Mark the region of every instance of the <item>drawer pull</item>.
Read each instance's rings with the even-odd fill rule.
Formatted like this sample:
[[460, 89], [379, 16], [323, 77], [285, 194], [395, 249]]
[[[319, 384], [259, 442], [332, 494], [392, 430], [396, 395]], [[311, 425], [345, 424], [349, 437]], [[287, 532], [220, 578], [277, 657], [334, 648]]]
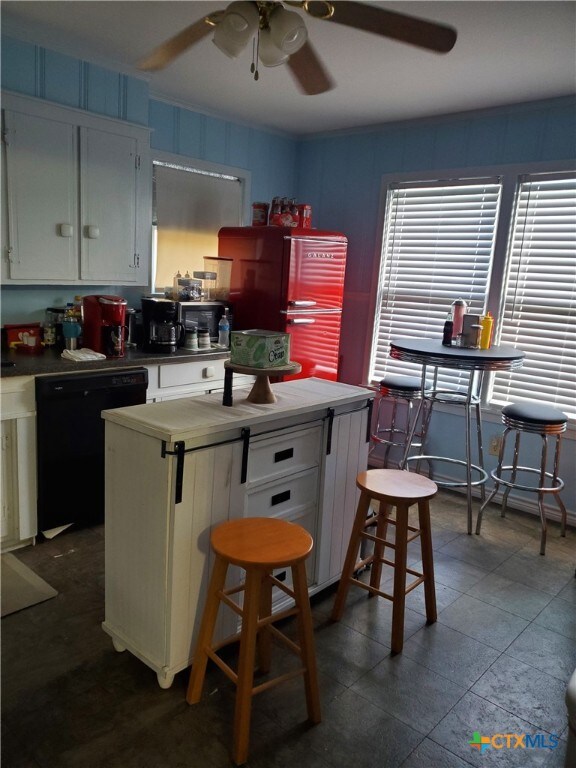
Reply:
[[290, 499], [291, 495], [291, 490], [286, 490], [271, 497], [271, 506], [274, 506]]
[[292, 458], [294, 454], [294, 448], [290, 448], [274, 453], [274, 461], [275, 463], [283, 461]]

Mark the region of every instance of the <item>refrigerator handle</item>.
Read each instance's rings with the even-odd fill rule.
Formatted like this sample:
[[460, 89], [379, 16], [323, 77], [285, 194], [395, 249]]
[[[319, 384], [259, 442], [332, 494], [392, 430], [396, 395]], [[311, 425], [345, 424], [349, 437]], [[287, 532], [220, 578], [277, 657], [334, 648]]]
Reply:
[[288, 306], [308, 308], [316, 306], [317, 302], [312, 300], [292, 300], [288, 301]]
[[287, 318], [287, 325], [306, 325], [315, 323], [315, 318]]

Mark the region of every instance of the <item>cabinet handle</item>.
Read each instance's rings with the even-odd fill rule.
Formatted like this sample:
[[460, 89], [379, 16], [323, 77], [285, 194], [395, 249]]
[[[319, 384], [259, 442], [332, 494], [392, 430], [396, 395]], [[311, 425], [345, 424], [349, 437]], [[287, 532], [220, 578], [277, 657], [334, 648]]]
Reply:
[[73, 225], [63, 223], [59, 225], [59, 235], [64, 238], [71, 238], [73, 235]]
[[315, 323], [315, 318], [290, 318], [287, 320], [287, 324], [292, 325], [306, 325]]
[[271, 506], [274, 506], [284, 502], [290, 499], [291, 495], [291, 490], [287, 490], [274, 495], [271, 498]]
[[274, 455], [274, 461], [275, 463], [286, 460], [292, 458], [294, 454], [294, 448], [290, 448], [282, 451], [276, 452]]

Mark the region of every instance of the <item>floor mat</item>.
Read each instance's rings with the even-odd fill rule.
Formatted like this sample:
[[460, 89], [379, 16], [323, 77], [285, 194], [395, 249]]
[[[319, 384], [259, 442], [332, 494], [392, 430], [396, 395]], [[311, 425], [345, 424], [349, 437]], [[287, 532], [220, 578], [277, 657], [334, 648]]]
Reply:
[[1, 556], [1, 613], [2, 617], [55, 597], [59, 593], [12, 554], [8, 553]]

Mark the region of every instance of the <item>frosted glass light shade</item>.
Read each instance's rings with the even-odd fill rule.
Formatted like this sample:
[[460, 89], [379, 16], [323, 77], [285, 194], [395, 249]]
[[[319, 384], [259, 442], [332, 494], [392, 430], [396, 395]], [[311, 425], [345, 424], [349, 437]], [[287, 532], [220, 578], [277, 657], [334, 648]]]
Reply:
[[271, 38], [276, 47], [288, 54], [294, 53], [302, 47], [307, 39], [307, 30], [302, 17], [297, 13], [280, 7], [271, 13], [269, 24], [270, 26]]
[[262, 64], [267, 67], [271, 67], [278, 66], [285, 63], [290, 56], [277, 47], [272, 40], [270, 29], [262, 29], [259, 34], [259, 41], [258, 52], [259, 58]]
[[259, 16], [257, 8], [255, 4], [246, 0], [240, 0], [230, 4], [227, 8], [222, 19], [215, 28], [213, 39], [214, 44], [223, 52], [231, 58], [236, 58], [245, 47], [258, 28]]

